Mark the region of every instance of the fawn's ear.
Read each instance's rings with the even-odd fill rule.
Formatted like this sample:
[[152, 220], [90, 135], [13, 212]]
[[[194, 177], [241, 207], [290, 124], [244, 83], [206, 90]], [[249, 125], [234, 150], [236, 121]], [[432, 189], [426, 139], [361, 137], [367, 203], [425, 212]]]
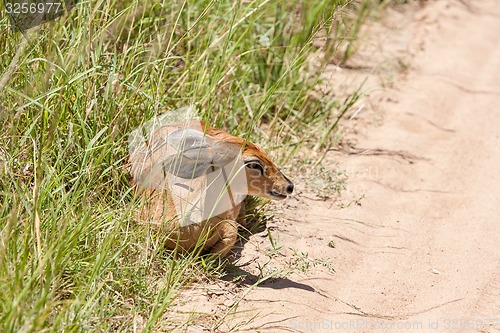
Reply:
[[204, 174], [213, 164], [213, 140], [205, 136], [202, 132], [192, 129], [178, 130], [166, 136], [165, 140], [167, 144], [174, 148], [178, 152], [174, 155], [169, 156], [163, 160], [165, 171], [176, 176], [187, 179], [197, 178]]
[[227, 165], [238, 158], [240, 151], [240, 147], [232, 143], [216, 141], [198, 130], [190, 129], [184, 129], [173, 132], [165, 138], [166, 143], [177, 150], [177, 154], [167, 157], [163, 162], [165, 171], [179, 177], [187, 179], [191, 179], [199, 177], [208, 171], [209, 168], [218, 169]]
[[202, 132], [192, 129], [185, 129], [181, 130], [178, 130], [167, 135], [165, 139], [166, 143], [177, 150], [178, 154], [182, 154], [186, 157], [193, 159], [200, 158], [199, 155], [202, 155], [202, 159], [208, 158], [208, 156], [210, 149], [213, 145], [213, 140], [205, 136]]

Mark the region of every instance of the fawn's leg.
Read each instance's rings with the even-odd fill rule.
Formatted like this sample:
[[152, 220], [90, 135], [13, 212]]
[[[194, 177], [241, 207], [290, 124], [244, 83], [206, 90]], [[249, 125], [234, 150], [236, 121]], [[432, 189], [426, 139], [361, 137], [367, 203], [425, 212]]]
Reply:
[[214, 254], [217, 254], [223, 257], [227, 255], [237, 241], [238, 231], [238, 223], [233, 220], [224, 220], [219, 223], [214, 231], [214, 233], [218, 235], [219, 240], [217, 242], [212, 248], [210, 252]]

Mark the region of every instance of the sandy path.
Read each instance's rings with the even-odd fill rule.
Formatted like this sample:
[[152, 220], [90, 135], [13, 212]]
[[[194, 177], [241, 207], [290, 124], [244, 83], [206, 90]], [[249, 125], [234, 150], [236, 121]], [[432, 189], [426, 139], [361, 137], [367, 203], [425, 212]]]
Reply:
[[[286, 249], [292, 247], [308, 253], [309, 258], [331, 258], [336, 270], [333, 275], [324, 269], [272, 281], [256, 288], [249, 293], [239, 309], [260, 309], [260, 315], [245, 328], [266, 331], [348, 331], [361, 332], [384, 331], [407, 332], [500, 332], [500, 14], [500, 1], [475, 2], [483, 8], [478, 12], [470, 12], [457, 1], [432, 2], [421, 15], [423, 26], [429, 19], [427, 15], [439, 16], [439, 24], [428, 28], [425, 49], [417, 53], [406, 77], [396, 90], [383, 92], [392, 100], [376, 105], [385, 114], [382, 126], [368, 128], [356, 145], [366, 153], [355, 155], [332, 153], [328, 158], [331, 163], [340, 161], [350, 175], [348, 187], [364, 195], [360, 206], [352, 205], [344, 209], [333, 208], [327, 203], [304, 200], [305, 205], [285, 211], [285, 221], [275, 226], [280, 244]], [[255, 313], [236, 315], [235, 323]], [[330, 240], [335, 241], [335, 249], [328, 246]], [[383, 154], [372, 154], [381, 148]]]

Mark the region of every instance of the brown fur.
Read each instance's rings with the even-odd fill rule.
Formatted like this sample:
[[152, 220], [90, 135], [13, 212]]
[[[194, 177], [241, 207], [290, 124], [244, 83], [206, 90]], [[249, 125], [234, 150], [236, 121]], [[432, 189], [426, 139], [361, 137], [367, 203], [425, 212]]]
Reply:
[[[172, 198], [168, 190], [154, 189], [143, 189], [139, 191], [143, 203], [137, 217], [141, 223], [150, 223], [164, 230], [169, 234], [165, 245], [167, 249], [189, 251], [198, 248], [223, 256], [227, 255], [237, 240], [238, 230], [238, 217], [243, 207], [243, 203], [238, 204], [232, 209], [198, 224], [181, 227], [176, 217], [176, 212]], [[206, 135], [214, 140], [235, 145], [239, 148], [243, 147], [242, 154], [244, 161], [258, 159], [264, 166], [264, 176], [256, 170], [246, 169], [249, 190], [248, 194], [272, 199], [282, 199], [291, 193], [290, 186], [293, 190], [293, 185], [281, 172], [262, 149], [255, 144], [238, 137], [233, 136], [223, 131], [201, 124], [205, 127]], [[162, 157], [153, 155], [146, 167], [150, 167]], [[139, 177], [138, 171], [133, 169], [132, 173], [135, 180]], [[162, 128], [161, 128], [152, 136], [161, 135]]]

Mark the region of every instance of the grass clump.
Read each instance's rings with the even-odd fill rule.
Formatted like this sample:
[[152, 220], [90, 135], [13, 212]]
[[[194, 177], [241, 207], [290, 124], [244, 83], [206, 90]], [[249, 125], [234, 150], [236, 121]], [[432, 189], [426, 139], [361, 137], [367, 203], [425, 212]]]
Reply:
[[332, 20], [347, 4], [345, 0], [239, 1], [92, 0], [79, 2], [69, 13], [53, 21], [21, 33], [11, 31], [6, 11], [0, 10], [0, 182], [0, 332], [33, 332], [154, 331], [180, 289], [202, 275], [217, 274], [216, 263], [189, 256], [174, 259], [162, 251], [162, 236], [133, 222], [133, 212], [136, 207], [126, 170], [128, 133], [154, 115], [187, 105], [196, 105], [202, 117], [212, 125], [226, 128], [235, 134], [250, 138], [271, 147], [281, 146], [282, 155], [291, 156], [296, 147], [313, 137], [330, 140], [320, 125], [331, 118], [331, 108], [342, 110], [342, 102], [310, 97], [318, 78], [306, 69], [308, 57], [315, 49], [310, 40], [320, 29], [337, 29]]

